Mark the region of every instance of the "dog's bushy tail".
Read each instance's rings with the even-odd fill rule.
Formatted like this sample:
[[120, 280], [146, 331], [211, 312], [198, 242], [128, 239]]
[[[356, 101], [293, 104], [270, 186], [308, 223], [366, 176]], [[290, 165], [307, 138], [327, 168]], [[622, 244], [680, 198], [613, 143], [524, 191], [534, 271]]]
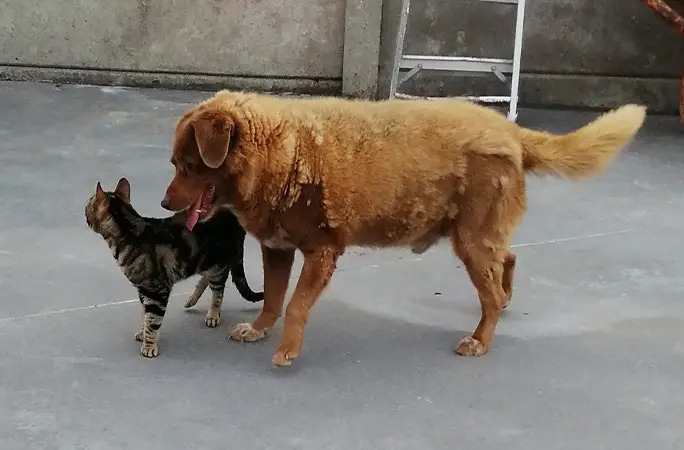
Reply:
[[589, 124], [572, 133], [565, 135], [557, 135], [521, 128], [521, 138], [523, 149], [523, 167], [527, 171], [572, 179], [580, 179], [600, 172], [612, 161], [615, 156], [634, 136], [643, 124], [646, 114], [646, 108], [638, 105], [626, 105], [604, 114]]
[[263, 292], [254, 292], [250, 287], [246, 278], [242, 254], [237, 257], [231, 267], [232, 280], [242, 297], [249, 302], [255, 303], [263, 300], [264, 296]]

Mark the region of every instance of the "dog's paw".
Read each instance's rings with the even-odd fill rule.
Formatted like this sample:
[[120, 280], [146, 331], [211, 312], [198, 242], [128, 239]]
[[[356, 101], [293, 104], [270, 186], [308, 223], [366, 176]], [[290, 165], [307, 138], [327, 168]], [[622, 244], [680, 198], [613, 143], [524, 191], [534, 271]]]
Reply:
[[502, 306], [502, 309], [506, 309], [511, 303], [512, 299], [512, 291], [506, 293], [506, 297], [504, 298], [504, 302]]
[[184, 304], [184, 308], [190, 308], [196, 305], [200, 297], [201, 296], [193, 295], [195, 294], [190, 294], [186, 300]]
[[266, 336], [266, 330], [258, 330], [254, 329], [251, 323], [239, 323], [230, 327], [229, 330], [228, 339], [230, 339], [241, 342], [255, 342], [265, 338]]
[[134, 339], [139, 342], [142, 342], [143, 340], [143, 330], [140, 330], [134, 334]]
[[207, 314], [205, 318], [205, 325], [210, 328], [214, 328], [218, 326], [220, 322], [220, 313], [214, 314], [211, 313], [211, 312], [207, 313]]
[[296, 358], [296, 356], [293, 356], [286, 352], [277, 351], [274, 355], [272, 359], [272, 363], [277, 367], [288, 367], [292, 365], [292, 360]]
[[486, 353], [488, 349], [478, 340], [470, 336], [463, 338], [458, 344], [456, 351], [457, 354], [464, 356], [480, 356]]
[[141, 354], [146, 357], [149, 358], [153, 358], [158, 356], [158, 347], [156, 343], [154, 344], [144, 344], [141, 348]]
[[294, 341], [290, 342], [281, 343], [278, 347], [272, 359], [273, 364], [278, 367], [284, 367], [291, 366], [293, 360], [297, 358], [300, 354], [301, 350], [301, 341], [297, 342]]

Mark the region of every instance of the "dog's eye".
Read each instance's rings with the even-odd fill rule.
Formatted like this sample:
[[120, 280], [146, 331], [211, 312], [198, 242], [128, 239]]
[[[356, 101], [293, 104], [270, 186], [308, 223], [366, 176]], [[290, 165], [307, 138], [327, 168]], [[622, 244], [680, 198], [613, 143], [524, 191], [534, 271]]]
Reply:
[[192, 173], [196, 172], [199, 168], [197, 164], [193, 161], [185, 161], [177, 166], [179, 171], [183, 174]]
[[186, 170], [186, 169], [185, 165], [181, 164], [176, 164], [173, 171], [174, 172], [177, 174], [181, 174], [181, 175], [185, 174]]

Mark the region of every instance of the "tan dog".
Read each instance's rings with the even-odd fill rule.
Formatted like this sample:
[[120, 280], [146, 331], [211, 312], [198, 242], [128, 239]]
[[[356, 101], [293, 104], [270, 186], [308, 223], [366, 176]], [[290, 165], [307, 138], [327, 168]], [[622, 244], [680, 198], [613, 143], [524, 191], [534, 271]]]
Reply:
[[264, 308], [254, 322], [235, 325], [230, 330], [231, 339], [250, 341], [261, 340], [280, 317], [296, 248], [304, 254], [303, 269], [286, 313], [281, 339], [272, 361], [278, 366], [287, 365], [300, 354], [304, 329], [310, 310], [330, 280], [338, 259], [347, 246], [406, 247], [421, 253], [443, 237], [451, 239], [455, 253], [463, 261], [481, 302], [482, 316], [473, 334], [460, 340], [456, 352], [462, 355], [480, 356], [489, 350], [500, 313], [511, 297], [515, 256], [509, 250], [511, 235], [526, 208], [524, 172], [529, 171], [576, 179], [601, 171], [641, 127], [646, 109], [632, 104], [606, 114], [572, 134], [557, 136], [522, 128], [492, 110], [462, 101], [395, 101], [371, 102], [321, 98], [302, 100], [224, 91], [186, 112], [177, 125], [171, 161], [176, 170], [161, 206], [174, 212], [190, 207], [193, 220], [206, 218], [216, 206], [226, 205], [237, 215], [244, 228], [262, 243], [265, 291]]

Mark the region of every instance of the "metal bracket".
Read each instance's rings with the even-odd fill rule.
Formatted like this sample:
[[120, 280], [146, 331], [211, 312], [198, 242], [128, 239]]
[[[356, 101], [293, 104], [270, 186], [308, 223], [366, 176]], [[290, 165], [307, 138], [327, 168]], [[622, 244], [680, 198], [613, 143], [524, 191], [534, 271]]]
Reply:
[[511, 86], [510, 85], [505, 75], [499, 70], [497, 66], [493, 66], [492, 65], [491, 70], [496, 77], [503, 83], [509, 86]]
[[414, 76], [423, 69], [423, 65], [422, 64], [418, 64], [408, 71], [397, 83], [397, 87], [400, 86]]

